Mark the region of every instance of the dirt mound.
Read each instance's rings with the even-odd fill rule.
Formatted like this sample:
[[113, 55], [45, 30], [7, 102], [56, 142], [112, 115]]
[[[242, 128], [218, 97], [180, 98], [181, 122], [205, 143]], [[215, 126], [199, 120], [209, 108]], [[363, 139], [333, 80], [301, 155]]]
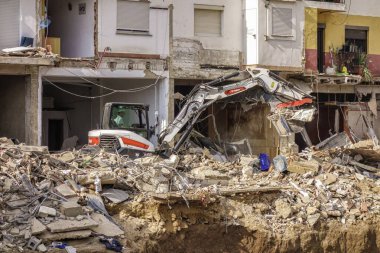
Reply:
[[322, 221], [315, 226], [295, 224], [286, 226], [283, 234], [275, 233], [270, 227], [266, 227], [265, 222], [260, 215], [254, 214], [248, 217], [231, 216], [231, 206], [224, 203], [215, 203], [206, 207], [192, 203], [189, 209], [185, 203], [165, 204], [137, 198], [137, 203], [132, 202], [114, 211], [118, 212], [119, 222], [123, 224], [126, 229], [126, 237], [124, 242], [130, 252], [258, 252], [281, 253], [306, 252], [315, 253], [326, 252], [337, 253], [335, 252], [355, 253], [380, 252], [380, 221], [379, 217], [370, 217], [365, 221], [361, 221], [355, 224], [346, 225], [337, 220]]

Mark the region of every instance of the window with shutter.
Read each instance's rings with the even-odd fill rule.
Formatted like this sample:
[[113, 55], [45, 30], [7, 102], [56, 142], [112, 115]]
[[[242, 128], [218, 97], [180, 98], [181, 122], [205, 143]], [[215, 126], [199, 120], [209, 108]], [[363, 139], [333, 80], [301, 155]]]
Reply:
[[20, 4], [19, 0], [6, 0], [8, 1], [0, 0], [0, 33], [1, 31], [0, 40], [0, 50], [6, 48], [11, 47], [15, 47], [19, 46], [20, 42], [19, 24], [20, 22]]
[[217, 6], [209, 6], [195, 5], [194, 14], [194, 32], [196, 36], [222, 36], [222, 15], [223, 7]]
[[121, 33], [126, 32], [149, 33], [149, 16], [150, 4], [149, 2], [133, 1], [121, 0], [117, 0], [117, 32]]
[[293, 11], [291, 8], [273, 7], [272, 10], [272, 36], [280, 36], [289, 37], [293, 36]]

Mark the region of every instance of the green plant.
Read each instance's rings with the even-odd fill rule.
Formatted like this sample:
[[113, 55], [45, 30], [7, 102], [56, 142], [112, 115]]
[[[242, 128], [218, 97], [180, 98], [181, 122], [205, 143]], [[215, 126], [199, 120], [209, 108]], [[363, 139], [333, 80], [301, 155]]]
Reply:
[[362, 74], [362, 78], [363, 76], [364, 81], [372, 83], [373, 81], [373, 76], [369, 68], [367, 67], [363, 67]]
[[366, 53], [362, 52], [360, 53], [358, 53], [358, 65], [365, 67], [369, 66], [368, 65], [368, 55]]
[[358, 64], [361, 68], [362, 69], [361, 73], [361, 77], [362, 75], [364, 81], [368, 82], [372, 82], [373, 80], [373, 76], [368, 66], [369, 60], [368, 56], [366, 53], [362, 52], [358, 54]]

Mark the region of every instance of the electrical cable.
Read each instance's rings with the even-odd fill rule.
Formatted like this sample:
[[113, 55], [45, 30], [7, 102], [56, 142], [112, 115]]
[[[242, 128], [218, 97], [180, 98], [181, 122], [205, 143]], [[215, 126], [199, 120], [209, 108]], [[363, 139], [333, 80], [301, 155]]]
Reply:
[[343, 22], [339, 23], [337, 23], [333, 22], [334, 25], [341, 25], [345, 24], [348, 18], [350, 12], [351, 6], [351, 1], [353, 0], [350, 0], [349, 6], [347, 12], [347, 13], [345, 17]]
[[104, 94], [97, 96], [87, 96], [74, 93], [64, 89], [60, 87], [44, 77], [42, 78], [51, 85], [64, 92], [74, 96], [83, 98], [92, 99], [98, 98], [105, 97], [112, 94], [117, 93], [112, 91], [110, 93]]
[[[133, 93], [142, 91], [148, 89], [153, 86], [155, 86], [162, 75], [163, 71], [156, 79], [154, 83], [148, 85], [143, 87], [130, 89], [126, 90], [117, 90], [108, 88], [111, 92], [97, 96], [86, 96], [74, 93], [64, 89], [55, 84], [49, 80], [45, 77], [42, 78], [51, 85], [62, 91], [67, 93], [71, 95], [83, 98], [93, 99], [98, 98], [105, 97], [111, 95], [115, 93]], [[99, 85], [95, 83], [91, 82], [91, 83], [95, 84], [100, 87], [104, 87], [101, 85]]]

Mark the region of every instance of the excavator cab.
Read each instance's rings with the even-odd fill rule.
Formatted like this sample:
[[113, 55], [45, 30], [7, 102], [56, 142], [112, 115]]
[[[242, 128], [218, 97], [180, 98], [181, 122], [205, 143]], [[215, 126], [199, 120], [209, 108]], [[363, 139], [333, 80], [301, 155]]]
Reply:
[[149, 123], [148, 112], [150, 107], [146, 105], [134, 104], [122, 104], [110, 103], [110, 107], [107, 111], [107, 115], [104, 115], [104, 120], [103, 122], [107, 125], [107, 120], [108, 122], [109, 128], [106, 126], [106, 128], [110, 129], [128, 130], [134, 132], [139, 135], [147, 139], [151, 138], [150, 137]]
[[101, 129], [91, 130], [88, 135], [88, 144], [91, 146], [98, 146], [108, 151], [115, 151], [122, 154], [126, 154], [132, 157], [137, 157], [141, 156], [145, 153], [151, 153], [155, 151], [154, 146], [149, 140], [154, 132], [150, 129], [148, 113], [150, 105], [112, 102], [105, 104], [104, 109], [101, 127]]

